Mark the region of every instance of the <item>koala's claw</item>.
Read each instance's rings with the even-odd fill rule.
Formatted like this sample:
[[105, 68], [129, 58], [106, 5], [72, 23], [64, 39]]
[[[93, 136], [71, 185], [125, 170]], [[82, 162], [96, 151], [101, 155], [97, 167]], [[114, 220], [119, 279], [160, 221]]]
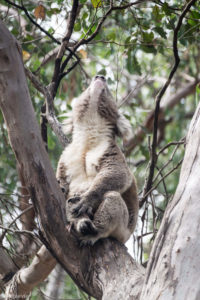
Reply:
[[93, 242], [89, 240], [81, 240], [79, 244], [81, 246], [79, 247], [93, 246]]
[[96, 228], [93, 224], [90, 219], [88, 219], [81, 223], [81, 225], [79, 229], [80, 232], [83, 236], [92, 235], [94, 236], [98, 234], [98, 232]]
[[87, 216], [91, 219], [93, 219], [93, 215], [92, 208], [85, 204], [81, 204], [77, 205], [72, 211], [72, 213], [75, 217], [79, 217], [85, 215], [89, 215]]
[[73, 204], [75, 204], [80, 201], [80, 197], [79, 196], [75, 196], [75, 197], [70, 198], [66, 201], [68, 201], [68, 203]]

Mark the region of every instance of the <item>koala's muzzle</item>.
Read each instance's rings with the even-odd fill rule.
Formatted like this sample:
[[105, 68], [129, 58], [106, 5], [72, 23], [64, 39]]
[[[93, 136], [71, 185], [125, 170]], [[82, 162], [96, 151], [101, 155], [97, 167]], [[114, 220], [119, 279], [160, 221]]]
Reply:
[[102, 75], [96, 75], [95, 78], [95, 80], [100, 79], [105, 82], [106, 82], [106, 78]]

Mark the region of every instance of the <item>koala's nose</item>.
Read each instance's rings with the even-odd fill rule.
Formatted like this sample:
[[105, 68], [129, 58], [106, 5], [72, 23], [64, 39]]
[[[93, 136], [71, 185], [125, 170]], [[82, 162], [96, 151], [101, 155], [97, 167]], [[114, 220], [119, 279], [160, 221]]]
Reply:
[[96, 75], [95, 78], [95, 80], [99, 78], [103, 80], [104, 81], [106, 81], [106, 78], [102, 75]]

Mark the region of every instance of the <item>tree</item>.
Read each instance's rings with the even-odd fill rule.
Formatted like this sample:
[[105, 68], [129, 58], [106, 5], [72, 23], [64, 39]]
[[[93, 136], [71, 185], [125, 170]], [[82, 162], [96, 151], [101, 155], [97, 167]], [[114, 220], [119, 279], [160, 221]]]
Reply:
[[[10, 143], [15, 154], [18, 165], [18, 172], [29, 193], [39, 220], [39, 232], [37, 236], [48, 249], [43, 246], [29, 266], [21, 270], [13, 277], [16, 270], [15, 260], [1, 247], [3, 260], [0, 268], [4, 282], [12, 278], [7, 299], [15, 299], [17, 293], [22, 296], [29, 293], [33, 287], [44, 279], [55, 265], [56, 259], [83, 290], [97, 298], [110, 299], [144, 299], [171, 299], [198, 298], [199, 292], [198, 271], [195, 267], [198, 263], [198, 254], [199, 244], [197, 239], [199, 218], [196, 200], [198, 193], [198, 184], [194, 185], [198, 179], [198, 155], [199, 143], [198, 132], [199, 128], [198, 107], [195, 114], [186, 139], [186, 151], [181, 173], [179, 185], [173, 199], [168, 205], [153, 247], [146, 271], [140, 266], [128, 255], [124, 246], [113, 240], [100, 241], [93, 247], [80, 249], [73, 238], [65, 231], [65, 217], [63, 203], [63, 196], [57, 183], [41, 138], [26, 83], [19, 44], [9, 33], [1, 22], [1, 49], [0, 60], [1, 70], [0, 85], [1, 91], [0, 104], [8, 130]], [[70, 38], [74, 28], [80, 29], [80, 18], [85, 12], [84, 0], [79, 7], [78, 1], [73, 1], [72, 9], [68, 21], [68, 29], [59, 49], [52, 49], [57, 53], [51, 84], [45, 87], [33, 73], [26, 69], [26, 73], [34, 85], [43, 95], [46, 103], [41, 107], [42, 113], [42, 121], [41, 125], [43, 141], [47, 143], [47, 122], [49, 123], [63, 145], [68, 141], [62, 133], [60, 125], [55, 116], [53, 100], [63, 77], [67, 75], [78, 65], [82, 68], [80, 58], [76, 53], [80, 45], [91, 43], [100, 34], [102, 26], [112, 12], [119, 11], [138, 5], [137, 12], [141, 13], [142, 9], [141, 5], [144, 1], [114, 5], [111, 1], [107, 10], [106, 3], [100, 2], [94, 11], [96, 1], [92, 2], [94, 6], [88, 6], [94, 16], [86, 35], [70, 46]], [[161, 5], [162, 10], [154, 3], [152, 13], [157, 25], [165, 12], [173, 23], [173, 49], [175, 62], [168, 79], [156, 97], [156, 108], [154, 115], [150, 114], [145, 124], [150, 129], [149, 120], [154, 120], [149, 172], [141, 199], [142, 218], [146, 221], [146, 216], [149, 210], [148, 203], [153, 196], [153, 192], [159, 183], [165, 184], [162, 166], [154, 176], [155, 168], [159, 166], [158, 156], [173, 144], [177, 146], [183, 142], [167, 144], [157, 152], [157, 146], [159, 139], [162, 141], [166, 124], [162, 125], [164, 107], [170, 104], [160, 106], [160, 102], [179, 64], [179, 55], [177, 46], [178, 36], [182, 28], [195, 34], [196, 23], [191, 23], [198, 21], [199, 15], [195, 14], [198, 7], [191, 8], [195, 1], [189, 1], [180, 11], [165, 4]], [[141, 31], [140, 35], [148, 45], [141, 44], [144, 50], [154, 52], [152, 33], [145, 31], [145, 24], [140, 20]], [[24, 4], [21, 5], [5, 1], [20, 10], [41, 30], [52, 39], [52, 35], [33, 20]], [[130, 73], [132, 64], [139, 71], [140, 67], [134, 49], [127, 49], [128, 69]], [[157, 205], [156, 209], [152, 208], [153, 222], [149, 222], [155, 235], [160, 218], [156, 214], [161, 208]], [[185, 93], [192, 93], [198, 81], [198, 77], [185, 89]], [[14, 233], [36, 236], [33, 232], [27, 231], [27, 223], [24, 230], [13, 230]], [[40, 5], [35, 10], [36, 17], [44, 15], [44, 6]], [[140, 136], [137, 131], [133, 139], [129, 144], [129, 152], [133, 149], [133, 140]], [[181, 24], [189, 11], [191, 12], [186, 24]], [[135, 90], [131, 90], [122, 102], [128, 101], [130, 96]], [[192, 233], [187, 234], [186, 229], [190, 225], [194, 227]], [[161, 26], [157, 26], [156, 32], [164, 36]], [[119, 22], [119, 17], [117, 13], [111, 21]], [[179, 94], [173, 97], [178, 101], [184, 97]], [[22, 199], [29, 198], [26, 192], [22, 191]], [[5, 231], [2, 237], [11, 229], [1, 226]], [[97, 16], [101, 6], [104, 15]], [[177, 11], [176, 18], [171, 14], [171, 10]], [[194, 266], [190, 260], [191, 256], [196, 261]], [[181, 164], [178, 162], [169, 174]], [[185, 277], [190, 284], [184, 285]], [[162, 180], [155, 181], [161, 174]], [[28, 210], [22, 213], [33, 211], [29, 206]], [[70, 55], [65, 57], [66, 49]], [[83, 22], [83, 28], [89, 26]], [[39, 70], [42, 77], [41, 63]], [[157, 273], [164, 275], [158, 278]], [[187, 28], [189, 20], [191, 27]], [[75, 63], [71, 60], [75, 56]], [[127, 20], [124, 14], [125, 24]], [[85, 55], [84, 49], [81, 55]], [[158, 128], [160, 135], [158, 140]], [[189, 262], [185, 262], [186, 256]], [[152, 205], [156, 202], [154, 198]]]

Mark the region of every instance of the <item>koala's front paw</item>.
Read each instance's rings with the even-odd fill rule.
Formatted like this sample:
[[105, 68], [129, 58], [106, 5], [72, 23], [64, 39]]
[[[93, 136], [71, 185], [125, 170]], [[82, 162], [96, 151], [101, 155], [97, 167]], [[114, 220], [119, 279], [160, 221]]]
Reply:
[[78, 203], [72, 210], [72, 215], [77, 218], [81, 216], [86, 215], [91, 219], [93, 219], [93, 212], [92, 207], [88, 206], [88, 204], [81, 201], [81, 202]]
[[85, 218], [81, 219], [78, 223], [77, 228], [78, 232], [80, 232], [82, 236], [92, 235], [94, 236], [98, 234], [98, 232], [92, 221], [90, 219], [86, 219]]
[[80, 196], [75, 196], [71, 198], [70, 198], [67, 200], [69, 204], [75, 204], [80, 201]]

